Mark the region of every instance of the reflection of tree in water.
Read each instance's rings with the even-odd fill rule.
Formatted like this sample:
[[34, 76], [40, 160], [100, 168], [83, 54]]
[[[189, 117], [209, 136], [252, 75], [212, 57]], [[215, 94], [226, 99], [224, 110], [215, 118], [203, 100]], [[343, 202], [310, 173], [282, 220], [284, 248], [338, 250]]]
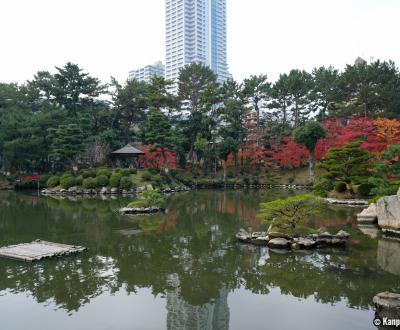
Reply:
[[[201, 191], [174, 196], [167, 214], [143, 218], [120, 216], [113, 211], [128, 200], [111, 200], [87, 199], [77, 202], [66, 200], [42, 199], [33, 206], [29, 196], [12, 194], [5, 197], [0, 205], [0, 245], [40, 238], [61, 242], [81, 244], [89, 247], [89, 251], [80, 255], [57, 260], [50, 260], [30, 265], [0, 259], [0, 291], [30, 292], [40, 303], [52, 299], [57, 306], [68, 311], [77, 310], [93, 298], [105, 292], [115, 292], [122, 288], [133, 293], [142, 288], [151, 288], [154, 295], [160, 294], [167, 297], [168, 322], [169, 328], [182, 328], [207, 324], [209, 329], [223, 329], [229, 318], [227, 299], [228, 292], [243, 286], [252, 292], [268, 294], [270, 288], [279, 287], [283, 294], [304, 298], [312, 296], [321, 303], [333, 303], [346, 299], [350, 307], [369, 308], [373, 294], [380, 291], [398, 288], [397, 277], [378, 270], [376, 263], [377, 243], [353, 230], [351, 236], [362, 243], [348, 250], [337, 253], [291, 253], [280, 255], [263, 248], [237, 244], [233, 239], [235, 233], [242, 225], [243, 216], [252, 223], [251, 215], [261, 196], [236, 192], [220, 192]], [[142, 222], [157, 222], [157, 230], [130, 236], [120, 235], [120, 229], [139, 229]], [[268, 198], [276, 197], [270, 194]]]

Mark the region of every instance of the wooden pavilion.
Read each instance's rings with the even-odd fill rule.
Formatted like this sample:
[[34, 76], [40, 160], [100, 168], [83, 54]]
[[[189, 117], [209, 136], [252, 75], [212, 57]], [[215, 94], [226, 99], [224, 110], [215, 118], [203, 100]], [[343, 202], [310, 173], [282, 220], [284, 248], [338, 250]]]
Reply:
[[138, 159], [139, 156], [145, 155], [145, 153], [129, 144], [126, 145], [126, 146], [111, 153], [116, 159], [118, 168], [119, 167], [126, 167], [131, 168], [133, 167], [138, 168], [139, 164]]

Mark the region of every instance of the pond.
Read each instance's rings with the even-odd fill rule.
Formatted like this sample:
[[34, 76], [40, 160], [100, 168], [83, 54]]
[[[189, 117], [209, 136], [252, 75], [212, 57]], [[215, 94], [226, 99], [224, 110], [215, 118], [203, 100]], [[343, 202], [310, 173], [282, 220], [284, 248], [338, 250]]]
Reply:
[[374, 316], [372, 298], [376, 293], [387, 290], [400, 291], [400, 242], [380, 237], [374, 228], [358, 228], [354, 218], [359, 209], [339, 207], [328, 207], [309, 221], [317, 227], [323, 226], [334, 232], [343, 229], [352, 234], [347, 249], [291, 252], [271, 251], [267, 248], [240, 244], [233, 237], [241, 227], [256, 230], [262, 225], [256, 216], [259, 201], [271, 200], [295, 193], [281, 190], [246, 191], [208, 191], [204, 190], [172, 195], [165, 214], [146, 216], [119, 215], [115, 210], [127, 204], [131, 199], [122, 197], [71, 198], [39, 197], [32, 193], [0, 193], [0, 246], [31, 241], [38, 238], [49, 241], [86, 246], [89, 250], [80, 254], [59, 259], [50, 259], [30, 264], [0, 258], [0, 309], [1, 329], [60, 329], [267, 329], [376, 329], [372, 323]]

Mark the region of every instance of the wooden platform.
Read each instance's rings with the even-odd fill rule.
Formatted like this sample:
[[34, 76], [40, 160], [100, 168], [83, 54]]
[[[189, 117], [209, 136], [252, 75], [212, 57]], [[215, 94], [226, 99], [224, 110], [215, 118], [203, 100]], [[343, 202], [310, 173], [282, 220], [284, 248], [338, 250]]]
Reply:
[[0, 257], [3, 257], [18, 260], [24, 261], [31, 262], [47, 258], [63, 256], [84, 251], [86, 247], [70, 245], [55, 243], [39, 240], [32, 241], [34, 242], [7, 246], [0, 248]]

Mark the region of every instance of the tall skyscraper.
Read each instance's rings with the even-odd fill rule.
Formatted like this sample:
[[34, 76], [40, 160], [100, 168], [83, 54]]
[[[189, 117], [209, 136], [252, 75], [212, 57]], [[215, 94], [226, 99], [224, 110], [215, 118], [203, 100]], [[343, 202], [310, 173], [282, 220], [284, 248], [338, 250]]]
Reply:
[[217, 74], [219, 83], [231, 77], [228, 70], [227, 59], [226, 16], [226, 0], [166, 0], [166, 78], [176, 82], [179, 75], [179, 70], [186, 65], [193, 63], [201, 63], [208, 66]]

